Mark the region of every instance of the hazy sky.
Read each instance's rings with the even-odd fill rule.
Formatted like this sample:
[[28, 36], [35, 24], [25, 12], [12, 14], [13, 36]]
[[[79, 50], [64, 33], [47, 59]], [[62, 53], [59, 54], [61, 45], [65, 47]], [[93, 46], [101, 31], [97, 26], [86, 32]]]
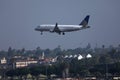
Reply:
[[[89, 42], [93, 46], [95, 46], [95, 44], [101, 45], [105, 44], [106, 45], [113, 45], [117, 46], [120, 42], [120, 0], [0, 0], [0, 50], [7, 50], [10, 45], [13, 48], [19, 49], [23, 48], [30, 49], [34, 49], [38, 46], [39, 46], [43, 49], [49, 48], [52, 49], [58, 46], [59, 45], [61, 45], [61, 47], [66, 49], [71, 48], [83, 47], [87, 45]], [[59, 35], [55, 33], [43, 33], [43, 35], [40, 35], [40, 32], [38, 32], [34, 31], [34, 29], [37, 25], [44, 24], [55, 24], [56, 22], [59, 24], [79, 24], [83, 19], [86, 15], [90, 15], [90, 19], [89, 24], [92, 27], [88, 29], [75, 32], [66, 33], [66, 35]]]

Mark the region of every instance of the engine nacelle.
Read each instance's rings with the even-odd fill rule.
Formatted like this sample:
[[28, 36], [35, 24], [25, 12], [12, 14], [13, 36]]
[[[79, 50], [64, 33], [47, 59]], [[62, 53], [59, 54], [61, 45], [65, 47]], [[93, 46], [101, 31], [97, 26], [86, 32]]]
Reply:
[[52, 30], [48, 30], [52, 33], [55, 32], [51, 29]]

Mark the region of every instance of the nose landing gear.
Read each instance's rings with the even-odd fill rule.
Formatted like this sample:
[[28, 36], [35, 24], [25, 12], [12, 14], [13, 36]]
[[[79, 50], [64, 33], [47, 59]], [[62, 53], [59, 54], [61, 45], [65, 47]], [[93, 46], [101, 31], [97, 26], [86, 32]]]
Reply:
[[43, 32], [41, 30], [41, 35], [43, 35]]

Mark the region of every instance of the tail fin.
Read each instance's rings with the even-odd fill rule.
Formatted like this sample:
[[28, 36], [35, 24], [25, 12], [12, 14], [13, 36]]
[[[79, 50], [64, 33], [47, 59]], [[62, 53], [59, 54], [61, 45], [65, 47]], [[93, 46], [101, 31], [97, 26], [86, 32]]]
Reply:
[[87, 15], [84, 19], [79, 25], [81, 25], [86, 26], [88, 23], [90, 15]]

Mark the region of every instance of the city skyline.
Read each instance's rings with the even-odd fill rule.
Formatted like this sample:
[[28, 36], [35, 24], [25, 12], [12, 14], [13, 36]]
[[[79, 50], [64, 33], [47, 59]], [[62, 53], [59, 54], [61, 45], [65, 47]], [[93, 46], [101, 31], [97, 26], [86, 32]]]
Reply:
[[[85, 0], [80, 1], [74, 0], [76, 1], [70, 0], [69, 2], [64, 0], [58, 1], [54, 0], [50, 1], [37, 0], [35, 1], [29, 0], [23, 1], [25, 0], [9, 0], [1, 0], [0, 3], [0, 40], [0, 50], [7, 50], [10, 46], [13, 48], [18, 49], [22, 48], [29, 49], [34, 49], [39, 46], [40, 48], [44, 49], [48, 48], [53, 49], [60, 45], [61, 47], [66, 49], [79, 47], [84, 46], [86, 46], [89, 42], [92, 46], [99, 45], [97, 46], [105, 45], [109, 46], [110, 45], [118, 46], [120, 43], [120, 36], [119, 38], [120, 30], [120, 26], [119, 28], [120, 22], [120, 13], [119, 9], [120, 7], [119, 5], [120, 1], [116, 0], [115, 1], [111, 0], [105, 0], [95, 1], [97, 0], [89, 1]], [[90, 15], [90, 19], [89, 24], [92, 27], [90, 28], [82, 31], [66, 33], [66, 35], [62, 35], [46, 33], [43, 33], [43, 35], [40, 35], [40, 33], [35, 31], [34, 30], [35, 27], [41, 24], [55, 24], [56, 22], [59, 24], [79, 24], [81, 21], [86, 15]]]

